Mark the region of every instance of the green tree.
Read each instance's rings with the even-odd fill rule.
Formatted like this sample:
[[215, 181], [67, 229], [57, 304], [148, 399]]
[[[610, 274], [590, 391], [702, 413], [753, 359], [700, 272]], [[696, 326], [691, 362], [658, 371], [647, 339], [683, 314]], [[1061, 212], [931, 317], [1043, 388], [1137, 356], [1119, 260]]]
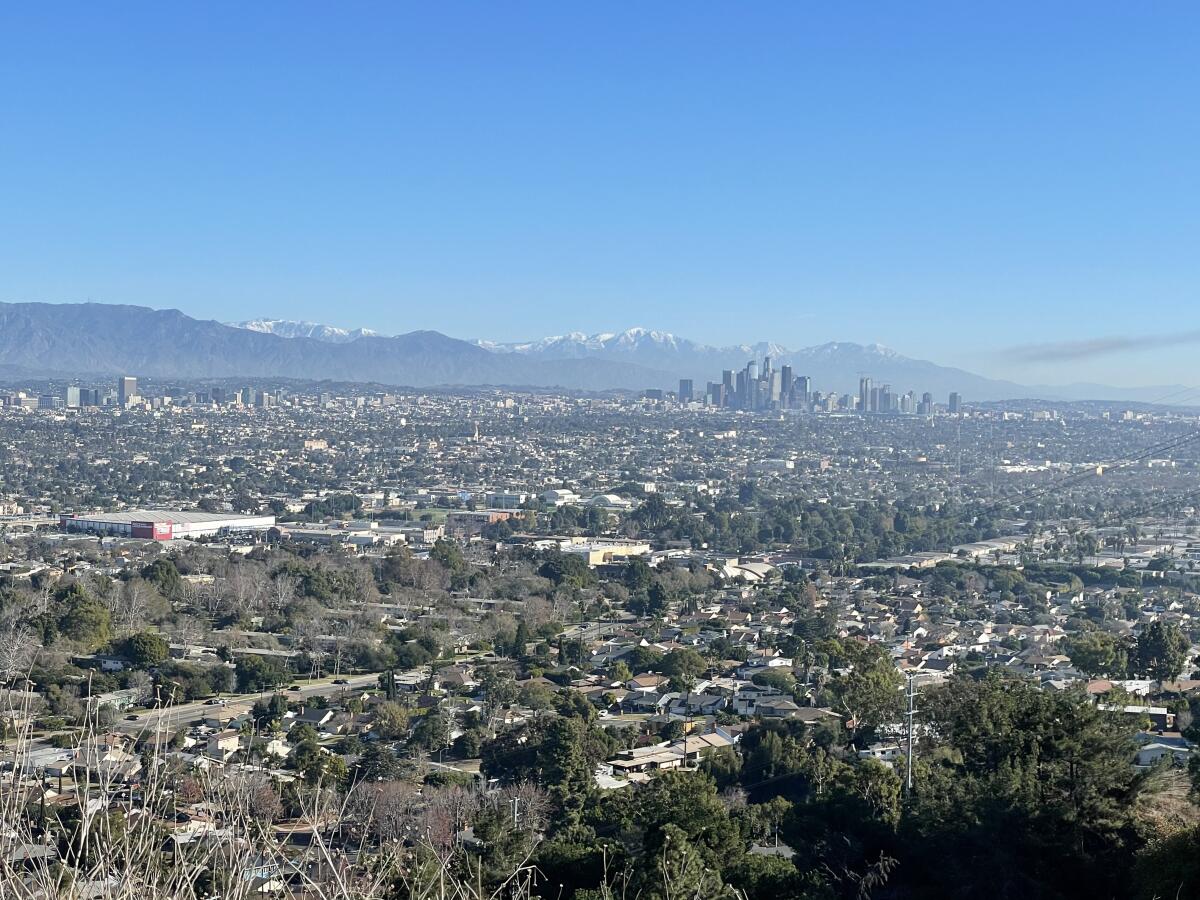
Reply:
[[253, 654], [244, 654], [239, 656], [235, 665], [235, 674], [239, 691], [247, 693], [276, 688], [288, 678], [288, 674], [278, 662], [274, 659]]
[[857, 730], [870, 729], [895, 719], [899, 715], [902, 704], [902, 677], [888, 656], [876, 644], [857, 647], [847, 644], [845, 649], [852, 663], [849, 673], [833, 679], [829, 686], [835, 701], [835, 708], [847, 715], [847, 724]]
[[1123, 643], [1114, 636], [1105, 632], [1091, 631], [1069, 637], [1064, 643], [1064, 649], [1074, 665], [1083, 673], [1093, 677], [1101, 676], [1121, 678], [1127, 674], [1128, 660], [1128, 653]]
[[429, 558], [441, 564], [450, 572], [459, 572], [466, 566], [461, 547], [455, 542], [444, 538], [439, 538], [429, 552]]
[[409, 714], [406, 708], [394, 702], [384, 702], [374, 708], [375, 721], [374, 730], [380, 737], [386, 740], [397, 740], [406, 736], [408, 728]]
[[1160, 682], [1175, 680], [1182, 671], [1190, 646], [1190, 642], [1177, 625], [1156, 621], [1146, 626], [1138, 637], [1136, 647], [1136, 657], [1139, 671]]
[[71, 596], [69, 604], [58, 625], [60, 632], [69, 638], [91, 649], [102, 647], [109, 642], [111, 624], [109, 610], [99, 601], [81, 592]]
[[578, 824], [585, 803], [593, 788], [592, 769], [584, 744], [584, 734], [588, 726], [583, 720], [572, 717], [558, 717], [550, 723], [538, 754], [541, 784], [546, 785], [566, 825]]
[[144, 669], [154, 666], [166, 661], [169, 655], [169, 643], [160, 635], [147, 632], [141, 632], [126, 638], [123, 643], [123, 653], [135, 667]]
[[669, 676], [678, 676], [694, 678], [702, 674], [707, 669], [707, 662], [699, 652], [691, 648], [686, 647], [671, 651], [662, 658], [660, 668], [662, 673]]
[[708, 900], [721, 900], [735, 896], [722, 881], [719, 868], [710, 867], [682, 829], [672, 824], [663, 826], [646, 848], [646, 857], [641, 866], [641, 891], [639, 895], [647, 900], [674, 900], [678, 898], [704, 898]]

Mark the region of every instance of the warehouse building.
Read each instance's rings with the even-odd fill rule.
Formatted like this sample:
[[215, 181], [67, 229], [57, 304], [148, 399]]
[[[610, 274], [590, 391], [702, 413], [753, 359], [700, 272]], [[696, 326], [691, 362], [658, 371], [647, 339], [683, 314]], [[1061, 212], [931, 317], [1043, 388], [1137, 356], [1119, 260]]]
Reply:
[[245, 515], [217, 512], [136, 509], [110, 513], [64, 515], [60, 517], [60, 527], [66, 531], [118, 536], [166, 541], [175, 538], [194, 538], [219, 535], [234, 532], [263, 531], [275, 525], [274, 515]]

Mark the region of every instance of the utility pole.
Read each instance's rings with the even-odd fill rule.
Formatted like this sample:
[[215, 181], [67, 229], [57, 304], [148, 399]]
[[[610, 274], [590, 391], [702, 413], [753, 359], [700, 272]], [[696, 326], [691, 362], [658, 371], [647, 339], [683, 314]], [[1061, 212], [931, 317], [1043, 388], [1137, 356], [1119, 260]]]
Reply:
[[906, 756], [906, 777], [905, 784], [906, 796], [911, 794], [913, 779], [914, 729], [914, 719], [916, 714], [915, 703], [915, 674], [909, 670], [906, 674], [906, 698], [907, 702], [906, 719], [906, 737], [907, 741]]

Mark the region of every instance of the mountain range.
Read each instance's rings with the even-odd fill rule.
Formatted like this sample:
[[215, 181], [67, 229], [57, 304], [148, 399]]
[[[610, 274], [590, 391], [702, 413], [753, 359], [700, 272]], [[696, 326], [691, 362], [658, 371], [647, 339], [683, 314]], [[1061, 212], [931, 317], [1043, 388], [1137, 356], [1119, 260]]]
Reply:
[[381, 336], [378, 332], [361, 328], [351, 330], [312, 322], [261, 318], [228, 324], [234, 327], [275, 335], [286, 338], [306, 337], [333, 343], [345, 343], [364, 337]]
[[461, 340], [428, 330], [386, 337], [363, 329], [350, 330], [308, 322], [262, 319], [230, 324], [192, 318], [177, 310], [106, 304], [0, 303], [0, 375], [138, 375], [163, 378], [273, 377], [368, 382], [411, 387], [501, 385], [588, 390], [674, 388], [680, 378], [693, 378], [699, 391], [707, 381], [719, 381], [723, 369], [741, 369], [749, 360], [771, 355], [775, 366], [791, 365], [796, 375], [810, 375], [815, 391], [856, 392], [860, 375], [869, 375], [877, 384], [888, 383], [897, 391], [930, 392], [942, 402], [951, 390], [975, 401], [1034, 398], [1053, 400], [1097, 399], [1148, 402], [1176, 389], [1170, 386], [1129, 389], [1097, 385], [1025, 386], [907, 357], [881, 346], [839, 342], [792, 350], [770, 343], [715, 348], [662, 332], [636, 328], [617, 333], [571, 334], [518, 343]]

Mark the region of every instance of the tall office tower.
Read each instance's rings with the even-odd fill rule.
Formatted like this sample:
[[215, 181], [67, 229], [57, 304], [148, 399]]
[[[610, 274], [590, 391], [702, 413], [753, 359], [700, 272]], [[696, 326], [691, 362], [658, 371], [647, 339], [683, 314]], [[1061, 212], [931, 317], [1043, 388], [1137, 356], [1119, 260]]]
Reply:
[[123, 407], [127, 406], [131, 399], [137, 397], [137, 377], [123, 376], [117, 380], [117, 393], [118, 405]]
[[224, 388], [220, 387], [213, 387], [210, 392], [213, 403], [220, 405], [226, 402], [226, 393]]
[[708, 388], [709, 405], [720, 408], [727, 405], [727, 395], [724, 383], [709, 383]]
[[808, 408], [812, 401], [811, 377], [807, 376], [799, 376], [796, 388], [796, 393], [803, 408]]
[[870, 377], [860, 377], [859, 396], [859, 411], [863, 413], [871, 411], [872, 381]]
[[766, 400], [768, 404], [777, 404], [781, 402], [782, 396], [782, 380], [780, 372], [776, 370], [770, 372], [769, 377], [764, 383], [766, 386]]
[[66, 386], [64, 393], [65, 406], [69, 408], [78, 408], [82, 405], [80, 389], [78, 386]]
[[769, 380], [771, 374], [773, 370], [772, 367], [772, 358], [769, 354], [764, 357], [762, 372], [762, 376], [764, 380]]
[[740, 371], [736, 373], [735, 385], [732, 405], [736, 406], [740, 408], [745, 408], [749, 405], [747, 401], [748, 392], [747, 387], [748, 381], [746, 371]]
[[784, 406], [790, 407], [794, 405], [795, 388], [793, 370], [790, 365], [783, 365], [781, 369], [782, 395], [781, 399]]
[[759, 378], [759, 364], [755, 359], [748, 362], [746, 369], [746, 376], [749, 381], [757, 381]]
[[734, 376], [733, 370], [723, 370], [722, 375], [722, 383], [727, 400], [733, 396], [735, 387]]
[[681, 404], [686, 404], [692, 402], [693, 398], [693, 379], [680, 379], [679, 384], [678, 399]]
[[962, 409], [962, 402], [961, 395], [957, 392], [952, 392], [949, 396], [949, 405], [948, 410], [951, 415], [957, 415], [961, 413]]

